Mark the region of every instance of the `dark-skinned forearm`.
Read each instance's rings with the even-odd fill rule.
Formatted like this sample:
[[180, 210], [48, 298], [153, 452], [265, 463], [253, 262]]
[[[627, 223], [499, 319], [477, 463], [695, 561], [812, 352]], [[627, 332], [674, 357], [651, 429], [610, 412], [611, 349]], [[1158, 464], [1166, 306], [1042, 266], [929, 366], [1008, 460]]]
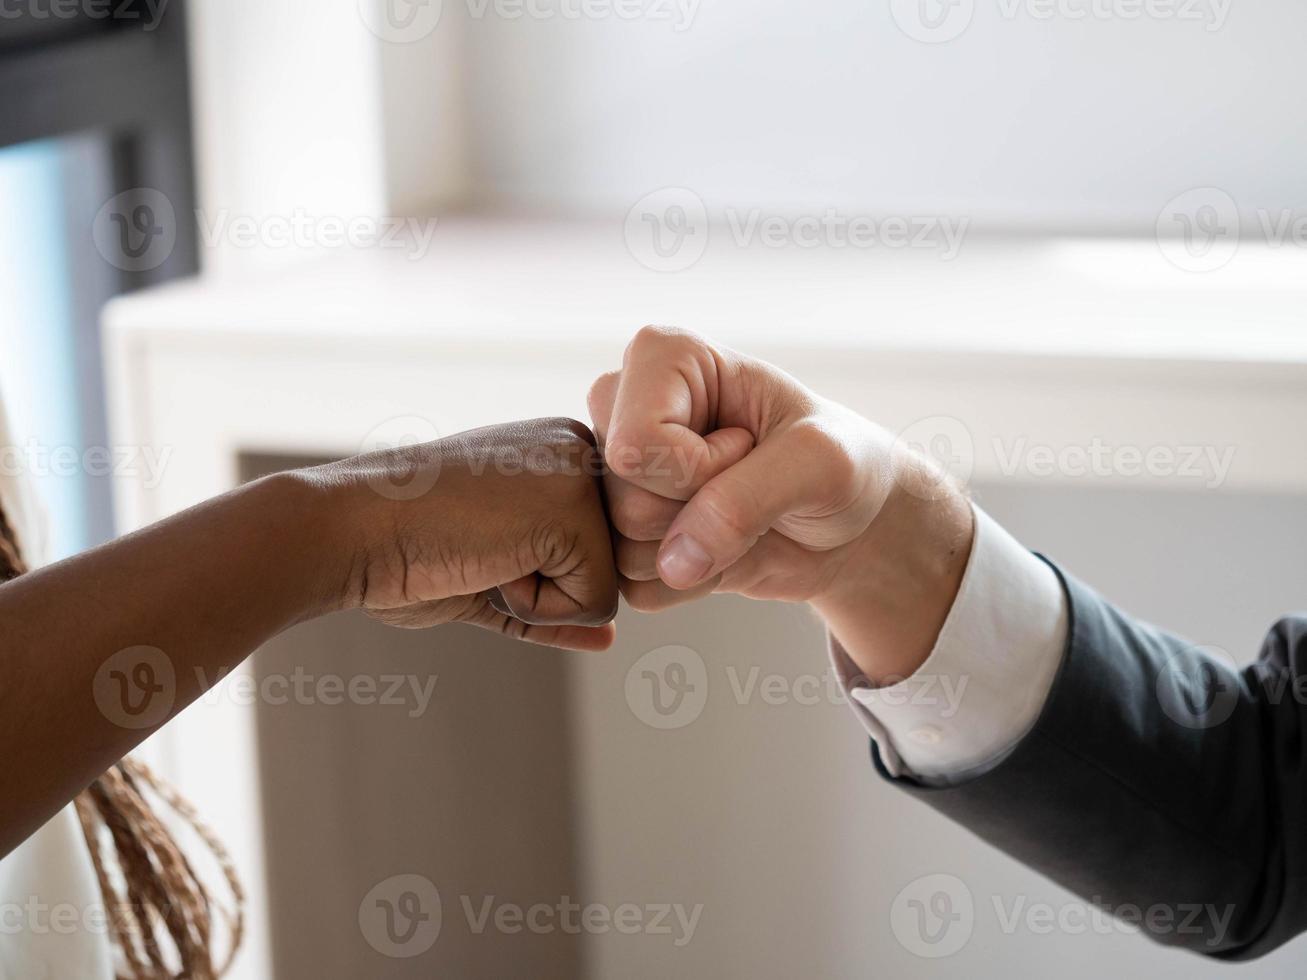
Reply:
[[[0, 740], [7, 746], [4, 785], [0, 800], [0, 854], [7, 853], [107, 768], [203, 692], [206, 682], [220, 677], [261, 644], [294, 623], [337, 607], [351, 571], [326, 489], [302, 475], [281, 475], [253, 483], [126, 537], [0, 586]], [[123, 724], [104, 709], [104, 663], [118, 652], [137, 647], [158, 648], [176, 685], [163, 717], [143, 728]]]

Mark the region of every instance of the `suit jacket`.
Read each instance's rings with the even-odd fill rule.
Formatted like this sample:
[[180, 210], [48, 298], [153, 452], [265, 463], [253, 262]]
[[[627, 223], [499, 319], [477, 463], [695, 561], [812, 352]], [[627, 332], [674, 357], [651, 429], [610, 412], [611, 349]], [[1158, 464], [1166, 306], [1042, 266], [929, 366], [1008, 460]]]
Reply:
[[1044, 708], [1033, 729], [997, 767], [960, 785], [937, 789], [888, 775], [872, 743], [873, 762], [884, 777], [999, 848], [1086, 899], [1110, 909], [1147, 912], [1139, 927], [1153, 939], [1221, 958], [1244, 959], [1265, 954], [1307, 927], [1307, 616], [1285, 617], [1268, 633], [1258, 662], [1239, 671], [1219, 656], [1131, 618], [1056, 568], [1069, 600], [1068, 648]]

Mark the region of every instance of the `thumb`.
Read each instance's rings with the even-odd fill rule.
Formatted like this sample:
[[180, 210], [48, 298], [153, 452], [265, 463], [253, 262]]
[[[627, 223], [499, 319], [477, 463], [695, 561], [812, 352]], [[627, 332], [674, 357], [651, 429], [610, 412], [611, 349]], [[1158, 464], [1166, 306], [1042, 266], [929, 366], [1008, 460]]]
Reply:
[[814, 483], [812, 460], [795, 445], [798, 435], [791, 429], [763, 442], [736, 463], [706, 482], [685, 505], [667, 531], [657, 557], [657, 570], [663, 582], [674, 589], [688, 589], [726, 569], [741, 557], [784, 516], [802, 507]]

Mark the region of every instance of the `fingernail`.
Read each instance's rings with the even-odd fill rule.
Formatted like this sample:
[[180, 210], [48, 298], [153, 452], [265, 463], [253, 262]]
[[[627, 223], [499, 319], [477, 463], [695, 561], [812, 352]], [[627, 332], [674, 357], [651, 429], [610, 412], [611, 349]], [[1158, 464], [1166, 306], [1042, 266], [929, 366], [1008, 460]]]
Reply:
[[712, 566], [712, 558], [694, 538], [687, 534], [679, 534], [668, 543], [658, 556], [658, 568], [660, 576], [665, 583], [674, 588], [683, 589], [692, 587], [704, 579]]

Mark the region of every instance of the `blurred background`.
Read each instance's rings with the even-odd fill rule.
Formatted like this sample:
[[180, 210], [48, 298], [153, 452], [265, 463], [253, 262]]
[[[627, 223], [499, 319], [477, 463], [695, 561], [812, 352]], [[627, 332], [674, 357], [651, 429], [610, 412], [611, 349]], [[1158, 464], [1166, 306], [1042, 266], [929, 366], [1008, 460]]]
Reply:
[[[19, 0], [0, 10], [0, 380], [18, 444], [2, 463], [31, 475], [50, 513], [56, 557], [74, 553], [270, 470], [526, 415], [583, 414], [585, 389], [643, 322], [674, 322], [770, 360], [941, 456], [1001, 523], [1132, 611], [1246, 661], [1270, 621], [1304, 597], [1307, 310], [1307, 131], [1294, 108], [1307, 7], [1281, 0], [390, 0]], [[1159, 949], [881, 783], [870, 767], [866, 737], [832, 684], [821, 627], [805, 610], [722, 598], [654, 617], [622, 611], [617, 648], [602, 657], [550, 654], [457, 628], [402, 636], [345, 615], [282, 636], [146, 747], [231, 844], [250, 893], [252, 922], [238, 977], [743, 977], [1216, 975], [1216, 966]], [[1269, 978], [1307, 964], [1300, 942], [1244, 971]], [[957, 917], [914, 920], [911, 904], [943, 894]]]

